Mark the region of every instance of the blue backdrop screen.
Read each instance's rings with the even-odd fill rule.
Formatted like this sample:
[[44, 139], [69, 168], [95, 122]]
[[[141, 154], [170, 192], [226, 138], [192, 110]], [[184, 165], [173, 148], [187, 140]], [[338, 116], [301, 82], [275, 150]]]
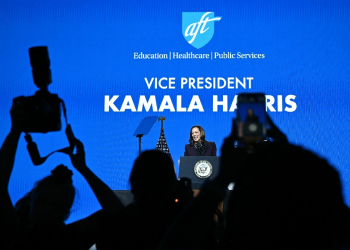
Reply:
[[[28, 52], [28, 47], [44, 45], [48, 46], [50, 57], [53, 83], [49, 87], [50, 93], [57, 93], [66, 103], [68, 119], [75, 134], [85, 145], [88, 166], [114, 190], [129, 190], [128, 177], [134, 160], [138, 153], [138, 139], [132, 135], [143, 117], [155, 115], [167, 117], [164, 126], [166, 139], [178, 172], [177, 160], [184, 154], [184, 145], [188, 142], [190, 129], [193, 125], [200, 124], [205, 130], [207, 139], [215, 142], [220, 149], [224, 137], [229, 134], [232, 120], [235, 115], [236, 95], [243, 92], [264, 92], [267, 96], [267, 111], [276, 124], [285, 132], [292, 143], [301, 145], [327, 159], [340, 172], [346, 203], [350, 204], [350, 173], [348, 169], [350, 155], [348, 143], [349, 134], [350, 86], [349, 82], [350, 34], [348, 1], [256, 1], [252, 0], [234, 1], [207, 0], [203, 1], [114, 1], [110, 0], [90, 1], [45, 1], [3, 0], [0, 4], [0, 74], [1, 94], [0, 113], [1, 119], [0, 136], [3, 140], [10, 129], [10, 111], [13, 97], [33, 95], [37, 89], [33, 83]], [[26, 141], [21, 136], [10, 186], [11, 199], [15, 202], [32, 188], [34, 182], [47, 175], [54, 166], [62, 163], [72, 168], [68, 156], [61, 154], [52, 155], [42, 166], [34, 167], [26, 150]], [[99, 209], [99, 204], [86, 182], [78, 172], [74, 171], [74, 183], [79, 194], [69, 221], [79, 219]], [[66, 146], [68, 142], [63, 131], [44, 134], [32, 134], [42, 155]], [[156, 123], [152, 130], [142, 141], [142, 149], [154, 149], [160, 133], [160, 123]]]

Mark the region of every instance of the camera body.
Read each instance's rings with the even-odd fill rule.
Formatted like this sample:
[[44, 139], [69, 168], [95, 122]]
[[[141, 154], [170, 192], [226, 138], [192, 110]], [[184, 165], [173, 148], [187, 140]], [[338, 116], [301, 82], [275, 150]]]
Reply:
[[18, 105], [22, 111], [25, 115], [26, 119], [22, 122], [21, 127], [22, 131], [29, 133], [30, 132], [35, 132], [46, 133], [50, 131], [60, 131], [62, 127], [61, 118], [61, 100], [57, 94], [52, 94], [47, 91], [43, 91], [39, 90], [32, 96], [25, 97], [23, 96], [17, 97], [13, 99], [13, 105]]
[[17, 97], [13, 99], [13, 105], [17, 105], [25, 116], [25, 119], [22, 123], [22, 131], [29, 133], [30, 132], [46, 133], [50, 131], [60, 131], [62, 126], [61, 121], [61, 103], [62, 101], [57, 94], [51, 94], [47, 89], [49, 84], [52, 82], [49, 55], [47, 46], [30, 47], [29, 49], [30, 63], [32, 70], [33, 79], [36, 86], [41, 89], [32, 96], [25, 97], [23, 96]]

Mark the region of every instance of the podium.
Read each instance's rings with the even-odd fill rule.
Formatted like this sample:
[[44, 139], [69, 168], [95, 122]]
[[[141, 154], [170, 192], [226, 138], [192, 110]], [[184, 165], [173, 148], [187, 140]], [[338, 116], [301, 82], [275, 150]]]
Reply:
[[191, 179], [192, 183], [192, 189], [200, 189], [201, 186], [206, 180], [215, 178], [219, 171], [219, 167], [220, 157], [214, 156], [187, 156], [183, 157], [180, 157], [179, 178], [184, 177]]

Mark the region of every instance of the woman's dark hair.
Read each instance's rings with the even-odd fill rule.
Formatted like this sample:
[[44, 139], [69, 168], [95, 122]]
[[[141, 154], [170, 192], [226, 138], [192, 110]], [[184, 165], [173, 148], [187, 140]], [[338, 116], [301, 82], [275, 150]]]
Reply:
[[70, 208], [73, 204], [75, 195], [75, 189], [72, 183], [72, 176], [73, 172], [63, 165], [58, 165], [55, 169], [51, 171], [51, 175], [48, 176], [35, 183], [33, 189], [29, 192], [23, 197], [16, 202], [15, 207], [15, 211], [22, 225], [26, 225], [29, 223], [29, 219], [31, 202], [32, 197], [34, 193], [39, 192], [51, 186], [60, 187], [65, 193], [66, 200], [67, 204]]
[[190, 130], [190, 137], [189, 141], [190, 145], [193, 145], [194, 143], [192, 136], [192, 129], [194, 128], [198, 128], [200, 132], [200, 141], [202, 142], [206, 142], [205, 137], [205, 132], [203, 128], [199, 125], [197, 125], [193, 126]]
[[142, 203], [145, 202], [152, 203], [166, 199], [169, 195], [174, 189], [176, 184], [176, 176], [172, 159], [166, 154], [160, 151], [156, 150], [146, 150], [139, 155], [136, 159], [134, 163], [133, 168], [130, 175], [129, 181], [131, 185], [131, 190], [134, 195], [135, 200]]
[[[334, 222], [340, 219], [343, 209], [349, 210], [343, 201], [340, 178], [338, 172], [323, 159], [313, 153], [298, 146], [290, 145], [271, 144], [268, 150], [262, 150], [251, 157], [247, 157], [244, 164], [245, 171], [241, 171], [235, 182], [235, 193], [227, 201], [226, 226], [227, 238], [232, 242], [231, 249], [262, 249], [278, 249], [288, 241], [288, 247], [283, 249], [299, 249], [307, 244], [304, 249], [338, 249], [338, 247], [331, 247], [339, 244], [341, 238], [331, 237], [334, 232]], [[245, 225], [245, 230], [241, 229], [240, 225]]]

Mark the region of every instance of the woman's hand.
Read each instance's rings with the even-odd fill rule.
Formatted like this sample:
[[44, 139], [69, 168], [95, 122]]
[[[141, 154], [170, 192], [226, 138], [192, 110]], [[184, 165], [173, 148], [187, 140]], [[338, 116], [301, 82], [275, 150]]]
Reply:
[[119, 199], [111, 189], [97, 176], [87, 167], [86, 163], [84, 146], [82, 142], [74, 137], [75, 138], [71, 138], [71, 144], [77, 147], [77, 153], [73, 155], [73, 149], [69, 154], [72, 163], [75, 169], [80, 172], [80, 173], [85, 179], [88, 183], [95, 195], [103, 209], [108, 210], [119, 210], [124, 208], [124, 206]]
[[80, 172], [84, 169], [87, 168], [86, 163], [85, 156], [85, 152], [83, 143], [79, 140], [75, 138], [74, 139], [74, 144], [77, 149], [77, 153], [75, 154], [73, 154], [73, 149], [72, 151], [69, 155], [73, 166]]
[[24, 124], [26, 124], [30, 118], [28, 112], [25, 112], [25, 108], [24, 104], [18, 101], [18, 98], [23, 98], [18, 96], [17, 101], [15, 100], [14, 100], [10, 111], [11, 119], [11, 132], [15, 132], [19, 133], [22, 131], [23, 125]]

